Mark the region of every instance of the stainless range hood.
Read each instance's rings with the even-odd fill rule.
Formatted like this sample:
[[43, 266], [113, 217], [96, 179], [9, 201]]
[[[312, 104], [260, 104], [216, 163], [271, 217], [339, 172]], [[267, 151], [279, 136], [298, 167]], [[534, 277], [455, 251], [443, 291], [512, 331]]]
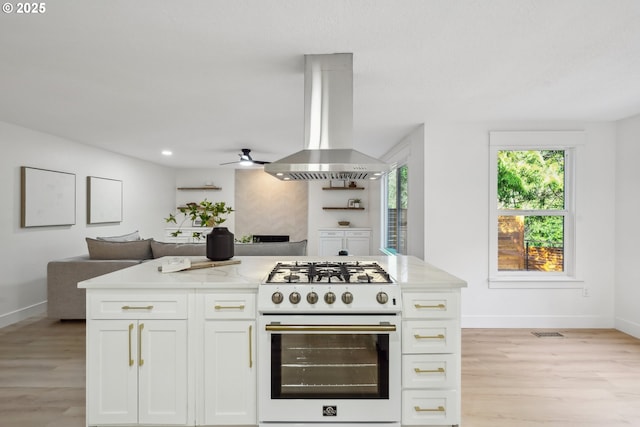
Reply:
[[265, 166], [264, 171], [282, 180], [356, 180], [375, 179], [389, 171], [389, 165], [379, 160], [352, 149], [353, 141], [353, 56], [350, 52], [339, 54], [305, 55], [305, 86], [304, 91], [305, 125], [305, 149]]

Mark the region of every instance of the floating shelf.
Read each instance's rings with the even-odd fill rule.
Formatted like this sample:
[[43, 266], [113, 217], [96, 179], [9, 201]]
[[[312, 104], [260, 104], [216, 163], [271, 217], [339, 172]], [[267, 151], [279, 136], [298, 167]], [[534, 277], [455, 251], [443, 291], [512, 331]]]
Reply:
[[366, 188], [362, 187], [323, 187], [322, 190], [363, 190]]
[[223, 189], [221, 187], [211, 186], [200, 186], [198, 187], [178, 187], [177, 190], [219, 190]]
[[357, 207], [323, 207], [323, 210], [363, 210], [366, 208], [362, 207], [356, 208]]

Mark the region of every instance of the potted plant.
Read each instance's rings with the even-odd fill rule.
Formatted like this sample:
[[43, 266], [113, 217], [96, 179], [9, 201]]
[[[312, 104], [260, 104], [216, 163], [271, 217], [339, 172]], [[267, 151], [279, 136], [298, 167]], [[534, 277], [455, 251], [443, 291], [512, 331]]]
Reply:
[[[219, 226], [226, 221], [225, 216], [235, 211], [224, 202], [219, 202], [213, 203], [205, 199], [198, 203], [188, 203], [186, 206], [177, 208], [184, 216], [177, 231], [171, 233], [172, 237], [176, 237], [183, 232], [180, 229], [185, 220], [190, 219], [194, 225], [199, 223], [201, 227], [212, 227], [211, 232], [206, 235], [206, 257], [214, 261], [230, 259], [234, 256], [234, 235], [225, 227]], [[164, 220], [168, 223], [177, 223], [176, 214], [171, 214]], [[193, 232], [192, 237], [197, 240], [202, 239], [205, 232]]]
[[354, 204], [355, 209], [360, 207], [361, 200], [356, 198], [356, 199], [353, 200]]
[[[197, 225], [201, 227], [216, 227], [225, 222], [227, 218], [223, 217], [235, 211], [231, 207], [227, 206], [225, 202], [219, 202], [213, 203], [205, 199], [198, 203], [192, 202], [178, 208], [178, 210], [184, 217], [178, 225], [176, 214], [171, 214], [165, 219], [166, 223], [173, 223], [177, 225], [179, 229], [171, 233], [172, 238], [182, 234], [181, 228], [186, 220], [190, 220], [193, 225]], [[201, 232], [193, 232], [191, 237], [197, 240], [203, 239], [206, 233], [204, 230]]]

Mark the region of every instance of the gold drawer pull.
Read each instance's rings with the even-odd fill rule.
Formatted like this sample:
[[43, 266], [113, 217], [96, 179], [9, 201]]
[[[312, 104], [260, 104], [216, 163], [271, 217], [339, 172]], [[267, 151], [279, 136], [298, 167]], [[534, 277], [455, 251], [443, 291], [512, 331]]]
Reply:
[[420, 335], [418, 334], [414, 334], [414, 337], [417, 339], [445, 339], [445, 335], [444, 334], [440, 334], [431, 336]]
[[126, 305], [121, 308], [124, 310], [151, 310], [155, 307], [153, 305], [145, 306], [132, 306]]
[[245, 305], [243, 304], [239, 304], [241, 305], [233, 306], [229, 306], [215, 305], [214, 308], [216, 310], [235, 309], [239, 310], [243, 310], [245, 309]]
[[417, 374], [424, 373], [445, 373], [445, 369], [441, 367], [439, 367], [439, 368], [431, 370], [426, 370], [418, 368], [414, 368], [415, 373], [419, 373]]
[[428, 305], [414, 304], [414, 307], [417, 309], [431, 309], [446, 310], [446, 305], [441, 303], [442, 304], [432, 305]]
[[252, 324], [251, 326], [250, 324], [248, 333], [249, 339], [249, 368], [253, 368], [252, 352], [253, 351], [252, 346]]
[[414, 410], [417, 412], [445, 412], [445, 408], [443, 406], [439, 406], [436, 408], [422, 408], [418, 406], [414, 406]]

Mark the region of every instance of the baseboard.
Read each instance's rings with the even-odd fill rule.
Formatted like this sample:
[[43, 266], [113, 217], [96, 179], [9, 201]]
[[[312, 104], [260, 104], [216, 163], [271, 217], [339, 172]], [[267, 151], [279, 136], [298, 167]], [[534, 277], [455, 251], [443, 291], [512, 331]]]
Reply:
[[615, 319], [615, 328], [619, 330], [636, 338], [640, 339], [640, 325], [639, 323], [617, 317]]
[[576, 315], [578, 316], [530, 315], [463, 315], [461, 321], [462, 328], [615, 328], [614, 323], [612, 318], [600, 316]]
[[10, 325], [34, 316], [38, 316], [46, 313], [47, 309], [47, 300], [12, 312], [0, 315], [0, 328]]

